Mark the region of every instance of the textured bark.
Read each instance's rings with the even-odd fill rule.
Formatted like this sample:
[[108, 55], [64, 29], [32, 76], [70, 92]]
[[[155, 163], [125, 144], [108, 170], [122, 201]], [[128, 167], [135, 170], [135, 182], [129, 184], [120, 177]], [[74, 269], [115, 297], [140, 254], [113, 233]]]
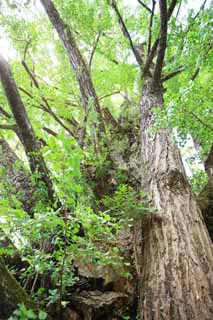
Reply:
[[35, 203], [33, 197], [34, 189], [33, 189], [29, 173], [27, 171], [23, 166], [20, 160], [14, 152], [10, 147], [8, 143], [2, 138], [0, 141], [0, 166], [5, 169], [6, 177], [11, 188], [9, 193], [15, 195], [22, 205], [23, 209], [30, 215], [32, 216]]
[[199, 195], [198, 198], [199, 203], [206, 223], [210, 236], [213, 242], [213, 144], [212, 144], [208, 155], [206, 159], [204, 159], [204, 166], [208, 177], [208, 181], [206, 185]]
[[0, 256], [0, 315], [1, 319], [8, 319], [12, 313], [17, 307], [17, 304], [24, 304], [26, 307], [31, 309], [36, 310], [36, 306], [34, 303], [19, 284], [16, 280], [9, 272], [6, 267], [2, 258]]
[[47, 190], [49, 199], [52, 204], [54, 203], [54, 191], [52, 183], [50, 179], [48, 170], [41, 154], [39, 144], [37, 140], [32, 126], [29, 119], [24, 105], [19, 94], [16, 84], [14, 80], [9, 66], [6, 60], [0, 55], [0, 76], [2, 84], [4, 89], [12, 112], [17, 125], [18, 129], [19, 136], [24, 147], [26, 154], [27, 155], [32, 173], [39, 173], [38, 178], [38, 182], [42, 182], [45, 186]]
[[154, 116], [151, 108], [163, 105], [162, 91], [152, 92], [147, 80], [140, 103], [141, 111], [141, 155], [143, 168], [142, 185], [149, 193], [156, 211], [152, 216], [149, 223], [143, 224], [141, 230], [137, 229], [138, 238], [143, 237], [142, 253], [137, 247], [137, 252], [141, 253], [139, 270], [140, 276], [139, 295], [140, 293], [139, 311], [140, 319], [147, 320], [184, 320], [188, 319], [199, 320], [212, 320], [213, 308], [213, 259], [211, 242], [199, 208], [193, 196], [187, 181], [180, 155], [178, 149], [174, 144], [169, 130], [163, 129], [154, 134], [151, 129], [154, 123]]

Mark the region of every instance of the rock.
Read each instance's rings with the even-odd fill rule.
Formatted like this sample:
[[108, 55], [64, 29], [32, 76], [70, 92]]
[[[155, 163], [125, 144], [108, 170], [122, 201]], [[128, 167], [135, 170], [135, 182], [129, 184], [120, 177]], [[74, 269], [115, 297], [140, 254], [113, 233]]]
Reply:
[[80, 317], [77, 312], [73, 310], [68, 307], [64, 310], [62, 318], [64, 320], [80, 320]]
[[120, 316], [125, 313], [127, 304], [128, 296], [122, 293], [109, 291], [104, 293], [96, 290], [97, 291], [83, 291], [78, 295], [72, 295], [72, 301], [75, 305], [76, 309], [82, 312], [84, 320], [95, 320], [106, 319], [105, 316], [108, 319], [113, 319], [113, 317]]

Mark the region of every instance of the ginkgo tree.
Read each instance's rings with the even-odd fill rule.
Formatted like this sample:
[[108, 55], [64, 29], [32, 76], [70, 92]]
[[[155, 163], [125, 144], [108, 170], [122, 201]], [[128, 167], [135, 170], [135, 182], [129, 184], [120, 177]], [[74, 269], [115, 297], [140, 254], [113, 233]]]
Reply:
[[[16, 52], [17, 59], [12, 59], [11, 64], [15, 80], [8, 86], [12, 78], [10, 67], [3, 58], [0, 62], [0, 76], [8, 103], [2, 90], [1, 97], [2, 133], [10, 139], [15, 137], [24, 148], [29, 161], [31, 173], [38, 176], [34, 189], [46, 189], [49, 206], [67, 217], [67, 211], [73, 211], [75, 200], [69, 202], [69, 197], [81, 202], [82, 184], [87, 186], [88, 200], [95, 210], [106, 209], [106, 199], [117, 195], [116, 190], [123, 184], [129, 185], [133, 193], [128, 194], [129, 200], [144, 203], [150, 209], [139, 219], [133, 216], [134, 261], [137, 278], [137, 291], [139, 296], [137, 310], [139, 319], [210, 319], [213, 307], [212, 286], [213, 259], [211, 241], [204, 221], [204, 217], [212, 237], [213, 158], [212, 137], [212, 115], [210, 101], [212, 80], [210, 75], [212, 46], [210, 29], [212, 11], [205, 0], [198, 11], [183, 10], [184, 4], [178, 0], [138, 1], [134, 12], [124, 1], [104, 0], [56, 1], [42, 0], [36, 3], [15, 1], [3, 5], [1, 19], [3, 27]], [[206, 175], [198, 197], [194, 194], [183, 165], [180, 148], [190, 140], [194, 144], [198, 160], [203, 163]], [[69, 165], [69, 170], [74, 170], [74, 163], [81, 161], [82, 176], [74, 174], [70, 177], [76, 187], [67, 187], [72, 191], [67, 198], [62, 190], [69, 182], [63, 176], [57, 163], [57, 157], [54, 152], [61, 145], [65, 145], [69, 139], [74, 142], [64, 149], [67, 155], [79, 153]], [[24, 116], [24, 121], [20, 121], [19, 112]], [[53, 156], [47, 157], [53, 151]]]

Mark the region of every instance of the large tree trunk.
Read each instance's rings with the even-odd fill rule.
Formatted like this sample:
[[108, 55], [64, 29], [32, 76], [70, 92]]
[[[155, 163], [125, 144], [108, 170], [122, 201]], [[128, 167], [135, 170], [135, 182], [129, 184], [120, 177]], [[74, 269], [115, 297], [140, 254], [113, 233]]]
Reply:
[[17, 307], [18, 304], [23, 304], [28, 308], [35, 310], [36, 310], [36, 306], [35, 304], [26, 293], [19, 284], [16, 280], [9, 272], [6, 267], [2, 258], [0, 256], [0, 315], [1, 319], [8, 319], [12, 313]]
[[150, 219], [150, 223], [143, 224], [142, 229], [138, 230], [138, 238], [143, 237], [141, 268], [139, 291], [140, 296], [139, 309], [140, 319], [147, 320], [183, 320], [187, 319], [200, 320], [212, 320], [213, 308], [213, 259], [211, 242], [199, 208], [193, 196], [186, 177], [178, 148], [174, 144], [169, 130], [163, 129], [156, 133], [151, 130], [154, 123], [154, 116], [152, 109], [163, 104], [162, 90], [152, 91], [148, 83], [144, 89], [140, 104], [141, 110], [141, 154], [143, 169], [142, 185], [149, 193], [156, 211]]

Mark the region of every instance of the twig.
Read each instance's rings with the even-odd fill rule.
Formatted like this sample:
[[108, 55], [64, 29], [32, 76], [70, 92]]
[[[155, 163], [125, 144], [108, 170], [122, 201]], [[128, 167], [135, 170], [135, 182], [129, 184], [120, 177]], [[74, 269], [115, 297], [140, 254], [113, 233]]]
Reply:
[[208, 124], [207, 124], [194, 113], [194, 112], [186, 110], [187, 109], [182, 109], [183, 112], [193, 116], [193, 117], [205, 127], [212, 131], [213, 131], [213, 127]]
[[132, 41], [131, 37], [128, 30], [120, 13], [117, 7], [115, 0], [112, 0], [112, 6], [114, 10], [117, 15], [120, 26], [124, 36], [129, 40], [129, 43], [133, 53], [140, 67], [142, 64], [142, 60]]
[[117, 91], [113, 92], [109, 94], [104, 95], [100, 97], [99, 96], [99, 100], [101, 100], [105, 98], [109, 97], [113, 95], [116, 95], [122, 93], [120, 91]]
[[178, 7], [175, 19], [177, 19], [179, 14], [182, 3], [182, 0], [181, 0]]
[[161, 82], [164, 82], [174, 77], [184, 71], [186, 69], [182, 66], [180, 67], [176, 70], [166, 75], [161, 78]]
[[195, 16], [193, 17], [193, 21], [194, 20], [198, 17], [201, 12], [205, 7], [207, 0], [204, 0], [204, 1], [201, 6], [199, 10]]
[[59, 136], [58, 135], [56, 132], [51, 129], [47, 127], [45, 127], [41, 128], [49, 134], [55, 137]]
[[39, 85], [37, 80], [30, 70], [25, 61], [23, 60], [22, 59], [22, 64], [29, 76], [36, 88], [39, 88]]
[[3, 109], [4, 108], [0, 106], [0, 113], [5, 117], [9, 119], [13, 118], [12, 117], [8, 112]]
[[144, 3], [140, 0], [136, 0], [151, 14], [152, 14], [152, 10]]
[[[200, 71], [200, 67], [198, 67], [193, 74], [191, 78], [191, 81], [194, 81], [197, 77]], [[207, 49], [205, 53], [204, 52], [203, 61], [204, 61], [206, 57], [207, 57], [209, 52], [212, 48], [212, 44], [210, 44]]]
[[27, 60], [26, 59], [27, 51], [32, 40], [31, 38], [27, 41], [24, 51], [23, 61]]
[[93, 47], [89, 61], [89, 69], [91, 69], [93, 59], [96, 49], [98, 45], [99, 40], [101, 35], [101, 32], [99, 32], [95, 41], [95, 43]]
[[191, 81], [194, 81], [198, 75], [200, 71], [200, 67], [198, 67], [193, 74], [191, 78]]

